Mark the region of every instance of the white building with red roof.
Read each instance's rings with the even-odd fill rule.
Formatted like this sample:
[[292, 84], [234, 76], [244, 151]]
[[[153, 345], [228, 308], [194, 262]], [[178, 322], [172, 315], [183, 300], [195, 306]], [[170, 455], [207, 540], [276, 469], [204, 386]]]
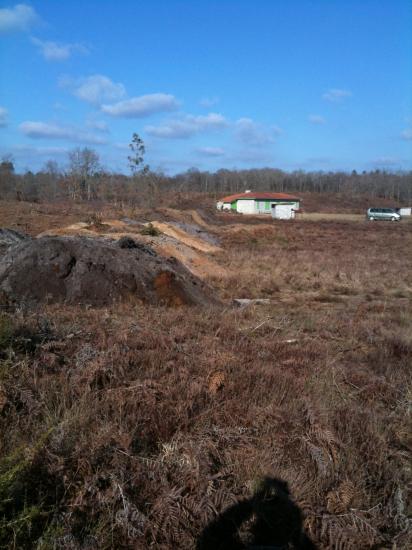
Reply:
[[296, 196], [284, 193], [257, 192], [247, 191], [246, 192], [231, 195], [224, 197], [217, 202], [217, 208], [220, 210], [232, 211], [244, 214], [256, 215], [257, 214], [265, 214], [270, 215], [274, 218], [279, 219], [293, 219], [296, 213], [300, 208], [300, 199]]

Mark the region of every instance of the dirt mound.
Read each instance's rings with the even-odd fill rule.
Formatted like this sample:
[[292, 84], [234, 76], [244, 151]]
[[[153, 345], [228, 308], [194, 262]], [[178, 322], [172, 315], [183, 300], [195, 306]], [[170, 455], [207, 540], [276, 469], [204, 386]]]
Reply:
[[[153, 238], [147, 235], [142, 235], [142, 231], [146, 226], [142, 223], [131, 220], [116, 220], [112, 219], [102, 222], [109, 228], [107, 232], [96, 232], [86, 222], [81, 222], [57, 229], [52, 229], [40, 234], [37, 238], [42, 238], [46, 236], [78, 236], [116, 240], [121, 240], [127, 243], [127, 239], [131, 238], [135, 243], [139, 243], [144, 247], [147, 243], [158, 254], [166, 259], [172, 256], [176, 258], [194, 275], [201, 278], [218, 275], [223, 277], [228, 274], [227, 269], [218, 264], [210, 254], [221, 253], [222, 249], [216, 244], [207, 240], [200, 227], [192, 224], [192, 228], [197, 227], [197, 231], [186, 231], [180, 227], [172, 224], [181, 222], [152, 222], [153, 227], [159, 230], [160, 234]], [[127, 248], [127, 244], [121, 245]]]
[[4, 255], [9, 249], [19, 244], [25, 240], [29, 239], [29, 237], [21, 233], [11, 229], [4, 228], [0, 228], [0, 257]]
[[217, 303], [210, 290], [201, 280], [194, 276], [176, 259], [166, 259], [160, 256], [150, 247], [129, 241], [114, 242], [96, 238], [80, 237], [46, 237], [25, 241], [10, 250], [0, 261], [0, 292], [9, 302], [40, 301], [79, 303], [102, 305], [121, 300], [134, 301], [171, 305], [208, 305]]

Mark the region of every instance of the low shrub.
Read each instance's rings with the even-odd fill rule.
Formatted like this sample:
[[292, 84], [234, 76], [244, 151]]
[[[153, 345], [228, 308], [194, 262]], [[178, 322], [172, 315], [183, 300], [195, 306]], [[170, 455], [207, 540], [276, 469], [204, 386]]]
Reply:
[[156, 237], [160, 235], [161, 233], [161, 231], [157, 228], [150, 222], [145, 226], [145, 227], [140, 230], [140, 234], [149, 236]]

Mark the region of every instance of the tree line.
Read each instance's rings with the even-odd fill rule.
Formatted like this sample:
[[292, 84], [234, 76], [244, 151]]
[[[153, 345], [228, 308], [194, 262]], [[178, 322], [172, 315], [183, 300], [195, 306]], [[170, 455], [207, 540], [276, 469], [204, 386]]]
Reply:
[[128, 159], [132, 175], [111, 172], [102, 168], [98, 153], [90, 148], [76, 148], [68, 153], [68, 165], [63, 171], [54, 160], [47, 161], [42, 169], [35, 173], [27, 171], [23, 174], [16, 174], [12, 157], [4, 157], [0, 163], [0, 200], [47, 201], [61, 200], [84, 201], [101, 200], [111, 202], [123, 202], [148, 206], [154, 206], [164, 194], [169, 192], [180, 193], [192, 192], [209, 194], [215, 198], [229, 194], [241, 192], [245, 190], [296, 193], [308, 192], [321, 193], [341, 193], [352, 197], [362, 195], [391, 199], [399, 203], [412, 203], [412, 171], [393, 172], [382, 170], [364, 171], [306, 172], [301, 170], [289, 172], [274, 168], [236, 170], [221, 169], [215, 172], [202, 171], [193, 168], [173, 176], [151, 170], [144, 162], [144, 145], [138, 135], [134, 134], [130, 146], [131, 154]]

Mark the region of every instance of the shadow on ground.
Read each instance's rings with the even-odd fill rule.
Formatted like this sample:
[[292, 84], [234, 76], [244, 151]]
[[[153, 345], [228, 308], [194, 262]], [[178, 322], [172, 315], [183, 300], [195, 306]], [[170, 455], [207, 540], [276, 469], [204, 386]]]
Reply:
[[228, 508], [204, 529], [197, 542], [197, 550], [227, 550], [250, 549], [284, 550], [288, 549], [305, 550], [316, 550], [316, 547], [304, 532], [301, 511], [291, 498], [287, 483], [279, 479], [266, 477], [261, 483], [255, 493], [251, 498], [243, 500]]

